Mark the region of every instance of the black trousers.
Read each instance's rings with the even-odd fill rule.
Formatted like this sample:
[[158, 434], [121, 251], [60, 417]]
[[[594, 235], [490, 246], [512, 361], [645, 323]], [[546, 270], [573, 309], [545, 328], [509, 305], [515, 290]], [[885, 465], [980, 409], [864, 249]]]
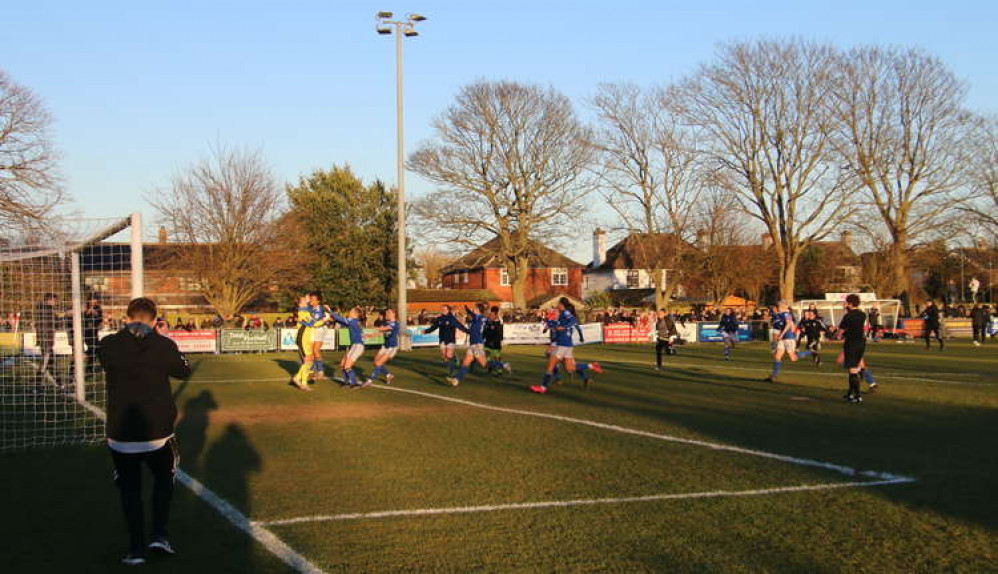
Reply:
[[930, 341], [933, 334], [935, 338], [939, 343], [940, 349], [945, 345], [940, 333], [940, 326], [935, 326], [933, 327], [926, 327], [924, 335], [926, 349], [930, 348]]
[[110, 450], [114, 466], [114, 481], [119, 490], [122, 507], [130, 540], [131, 552], [144, 553], [146, 542], [144, 534], [144, 516], [142, 496], [142, 465], [148, 466], [153, 476], [152, 527], [153, 536], [167, 536], [167, 525], [174, 488], [174, 477], [179, 458], [175, 439], [171, 438], [166, 445], [157, 450], [145, 453], [127, 454]]
[[663, 354], [671, 354], [672, 343], [670, 341], [661, 339], [657, 339], [656, 346], [656, 363], [658, 367], [661, 367], [662, 365]]
[[973, 340], [983, 343], [985, 342], [986, 334], [986, 325], [973, 325]]

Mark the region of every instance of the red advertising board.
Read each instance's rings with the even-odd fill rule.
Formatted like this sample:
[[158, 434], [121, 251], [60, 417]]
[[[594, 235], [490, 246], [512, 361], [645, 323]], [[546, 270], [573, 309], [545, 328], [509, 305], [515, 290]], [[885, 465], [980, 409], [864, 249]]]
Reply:
[[603, 330], [603, 343], [644, 343], [650, 341], [651, 333], [651, 325], [641, 325], [633, 326], [627, 323], [605, 324]]
[[903, 330], [909, 337], [916, 338], [923, 337], [925, 330], [925, 321], [922, 319], [903, 319]]
[[217, 344], [216, 331], [212, 330], [178, 331], [172, 330], [168, 332], [168, 336], [176, 342], [178, 347], [181, 352], [189, 353], [204, 352], [214, 353], [217, 349]]

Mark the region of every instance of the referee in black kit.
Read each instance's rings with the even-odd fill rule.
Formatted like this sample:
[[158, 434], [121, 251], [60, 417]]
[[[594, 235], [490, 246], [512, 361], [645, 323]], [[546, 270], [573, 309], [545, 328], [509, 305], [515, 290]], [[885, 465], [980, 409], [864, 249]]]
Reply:
[[[170, 377], [185, 378], [191, 375], [190, 365], [173, 341], [155, 331], [157, 305], [149, 298], [137, 298], [130, 302], [127, 309], [128, 322], [122, 330], [103, 339], [97, 354], [106, 373], [107, 397], [107, 429], [108, 443], [114, 466], [114, 480], [120, 492], [122, 507], [130, 538], [129, 552], [121, 561], [129, 566], [145, 564], [147, 549], [168, 555], [176, 554], [167, 537], [167, 525], [174, 486], [174, 476], [178, 461], [174, 432], [177, 410], [169, 381]], [[148, 545], [144, 536], [144, 520], [141, 481], [143, 464], [149, 467], [154, 479], [152, 509], [152, 537]]]
[[865, 335], [866, 315], [859, 307], [860, 303], [859, 295], [851, 294], [846, 297], [845, 306], [846, 312], [838, 327], [842, 334], [844, 339], [842, 366], [848, 370], [848, 391], [844, 398], [854, 405], [862, 402], [860, 390], [860, 371], [865, 349], [866, 339]]

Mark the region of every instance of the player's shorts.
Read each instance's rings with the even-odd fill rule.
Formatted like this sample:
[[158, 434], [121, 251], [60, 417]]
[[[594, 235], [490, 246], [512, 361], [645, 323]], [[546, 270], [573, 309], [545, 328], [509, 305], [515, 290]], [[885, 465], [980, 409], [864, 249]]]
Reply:
[[450, 351], [452, 354], [455, 349], [455, 343], [445, 343], [441, 342], [439, 345], [441, 351]]
[[782, 339], [775, 342], [774, 352], [782, 349], [788, 354], [796, 354], [797, 344], [796, 339]]
[[351, 361], [355, 361], [360, 358], [363, 354], [365, 349], [364, 344], [351, 344], [345, 355], [347, 359]]
[[389, 360], [395, 357], [398, 350], [398, 346], [392, 347], [384, 347], [384, 346], [379, 349], [377, 353], [377, 357], [383, 357]]
[[301, 332], [298, 338], [299, 349], [300, 353], [307, 356], [312, 354], [314, 338], [314, 329], [310, 327], [305, 327]]
[[312, 327], [313, 335], [312, 339], [313, 343], [324, 342], [327, 331], [327, 327], [324, 326], [320, 327]]
[[482, 358], [486, 357], [486, 352], [483, 344], [472, 344], [468, 346], [468, 351], [474, 358], [482, 357]]
[[552, 351], [552, 355], [559, 359], [573, 358], [574, 347], [570, 346], [554, 346]]
[[502, 355], [501, 349], [489, 348], [486, 349], [489, 360], [497, 361], [501, 359]]
[[735, 344], [737, 340], [737, 333], [722, 332], [721, 337], [722, 335], [722, 341], [726, 344]]
[[858, 342], [860, 343], [845, 344], [843, 348], [843, 359], [842, 366], [846, 369], [850, 369], [858, 367], [863, 358], [865, 351], [865, 342]]

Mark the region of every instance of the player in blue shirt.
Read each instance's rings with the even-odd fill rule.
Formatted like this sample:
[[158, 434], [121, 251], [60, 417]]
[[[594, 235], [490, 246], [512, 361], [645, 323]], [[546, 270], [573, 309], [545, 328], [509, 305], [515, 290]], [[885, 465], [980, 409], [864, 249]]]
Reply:
[[367, 380], [367, 384], [371, 384], [373, 380], [377, 380], [380, 375], [384, 373], [385, 379], [385, 383], [391, 385], [394, 379], [394, 375], [390, 373], [386, 365], [396, 354], [399, 348], [400, 332], [401, 327], [399, 322], [397, 321], [396, 314], [394, 309], [385, 309], [385, 320], [381, 325], [376, 328], [384, 334], [384, 343], [377, 353], [374, 359], [374, 367], [370, 377]]
[[340, 363], [344, 384], [352, 388], [358, 388], [369, 385], [367, 381], [360, 383], [353, 367], [356, 361], [362, 356], [365, 349], [363, 339], [363, 328], [360, 324], [358, 307], [353, 307], [347, 313], [347, 318], [334, 312], [330, 315], [336, 322], [348, 328], [350, 341], [350, 345], [344, 354]]
[[733, 308], [727, 308], [725, 312], [720, 318], [719, 327], [721, 334], [724, 347], [724, 357], [725, 361], [731, 361], [731, 352], [734, 348], [737, 340], [737, 336], [739, 329], [739, 322], [736, 316]]
[[439, 329], [439, 345], [442, 359], [447, 367], [447, 376], [448, 382], [453, 376], [457, 365], [457, 361], [455, 349], [456, 345], [456, 334], [458, 330], [468, 333], [468, 329], [463, 325], [453, 313], [450, 305], [443, 305], [441, 314], [433, 320], [429, 328], [425, 329], [422, 333], [427, 334]]
[[484, 347], [484, 328], [487, 318], [485, 314], [488, 305], [481, 303], [476, 303], [474, 308], [466, 308], [469, 315], [467, 330], [469, 335], [469, 344], [468, 349], [456, 376], [447, 378], [447, 382], [452, 386], [457, 386], [463, 382], [469, 367], [473, 362], [477, 362], [483, 369], [487, 369], [487, 354]]
[[531, 391], [540, 394], [546, 394], [553, 380], [554, 371], [559, 362], [563, 363], [568, 373], [578, 373], [582, 378], [583, 384], [587, 386], [589, 381], [589, 370], [598, 373], [602, 373], [602, 369], [598, 363], [575, 363], [573, 352], [574, 347], [573, 336], [577, 331], [582, 341], [582, 331], [576, 315], [574, 306], [567, 297], [562, 297], [558, 303], [558, 317], [556, 322], [549, 324], [549, 328], [556, 332], [556, 345], [550, 354], [547, 368], [540, 385], [530, 387]]
[[771, 331], [774, 335], [774, 349], [773, 353], [774, 361], [772, 372], [763, 382], [775, 382], [780, 372], [784, 355], [788, 355], [793, 363], [799, 359], [796, 350], [797, 337], [795, 320], [789, 308], [789, 302], [781, 300], [772, 319], [772, 327]]
[[325, 370], [322, 355], [322, 349], [325, 339], [327, 331], [327, 325], [331, 322], [330, 311], [328, 307], [322, 304], [320, 292], [315, 291], [308, 292], [309, 304], [309, 310], [313, 326], [312, 339], [313, 372], [310, 376], [310, 380], [313, 378], [325, 378]]

